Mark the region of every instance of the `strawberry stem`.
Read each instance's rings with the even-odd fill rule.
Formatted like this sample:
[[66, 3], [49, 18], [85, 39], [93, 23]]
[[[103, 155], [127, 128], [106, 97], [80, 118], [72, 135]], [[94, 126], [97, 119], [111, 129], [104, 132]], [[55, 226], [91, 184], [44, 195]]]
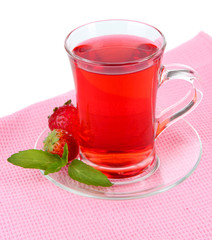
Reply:
[[68, 101], [63, 104], [65, 105], [70, 105], [71, 103], [71, 99], [69, 100]]

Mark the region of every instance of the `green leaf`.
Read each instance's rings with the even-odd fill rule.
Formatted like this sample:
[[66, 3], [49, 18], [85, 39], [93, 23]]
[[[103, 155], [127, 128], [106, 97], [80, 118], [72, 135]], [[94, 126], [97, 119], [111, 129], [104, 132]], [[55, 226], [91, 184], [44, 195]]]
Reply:
[[59, 155], [49, 153], [41, 150], [31, 149], [30, 150], [22, 151], [19, 152], [14, 154], [9, 158], [8, 157], [8, 162], [9, 162], [15, 165], [25, 168], [33, 168], [38, 169], [45, 170], [50, 167], [51, 164], [58, 163], [58, 165], [62, 163], [61, 159], [60, 159]]
[[62, 158], [61, 159], [63, 166], [67, 165], [68, 161], [68, 156], [69, 152], [68, 151], [68, 147], [67, 142], [64, 146]]
[[62, 158], [60, 158], [60, 162], [57, 162], [53, 163], [45, 170], [44, 175], [48, 175], [47, 174], [56, 172], [60, 171], [62, 167], [66, 166], [68, 162], [68, 147], [67, 142], [64, 146], [64, 148]]
[[84, 183], [88, 185], [93, 185], [98, 186], [109, 187], [113, 185], [109, 180], [106, 175], [103, 174], [103, 173], [92, 167], [79, 160], [75, 159], [74, 159], [69, 166], [68, 171], [69, 176], [73, 179], [82, 183]]
[[56, 172], [60, 171], [63, 166], [62, 166], [61, 162], [54, 162], [56, 163], [52, 163], [49, 167], [48, 166], [44, 173], [44, 175], [48, 175], [47, 174]]

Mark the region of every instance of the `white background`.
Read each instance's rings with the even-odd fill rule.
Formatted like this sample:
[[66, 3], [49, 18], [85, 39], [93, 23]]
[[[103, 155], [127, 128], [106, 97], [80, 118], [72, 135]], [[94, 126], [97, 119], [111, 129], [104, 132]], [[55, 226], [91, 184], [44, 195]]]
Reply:
[[109, 0], [105, 1], [99, 0], [60, 0], [38, 0], [34, 1], [14, 0], [0, 0], [0, 80], [1, 84], [0, 91], [0, 117], [10, 114], [32, 104], [58, 95], [69, 91], [74, 88], [71, 70], [69, 63], [68, 58], [64, 49], [64, 39], [69, 32], [80, 25], [97, 20], [112, 19], [124, 19], [135, 20], [148, 23], [160, 29], [164, 34], [168, 43], [166, 51], [173, 48], [195, 36], [200, 31], [204, 31], [212, 36], [212, 14], [211, 1], [187, 0], [154, 0]]

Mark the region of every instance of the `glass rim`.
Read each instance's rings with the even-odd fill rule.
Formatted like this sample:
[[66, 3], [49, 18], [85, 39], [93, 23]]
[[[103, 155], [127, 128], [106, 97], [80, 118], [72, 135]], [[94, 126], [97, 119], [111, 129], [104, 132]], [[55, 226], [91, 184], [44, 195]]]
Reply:
[[[144, 62], [157, 56], [165, 49], [166, 44], [166, 40], [163, 34], [160, 30], [153, 26], [152, 25], [137, 21], [133, 20], [119, 19], [110, 19], [106, 20], [101, 20], [88, 23], [85, 24], [78, 27], [74, 29], [69, 33], [65, 39], [64, 46], [65, 49], [69, 56], [73, 58], [74, 59], [79, 60], [86, 63], [91, 64], [98, 65], [117, 66], [128, 64], [131, 64]], [[72, 34], [74, 32], [82, 27], [92, 24], [104, 22], [109, 22], [109, 21], [132, 22], [142, 24], [148, 26], [153, 29], [157, 31], [159, 33], [163, 40], [161, 45], [156, 52], [144, 58], [134, 60], [125, 62], [116, 62], [110, 63], [112, 62], [93, 61], [76, 55], [68, 48], [67, 43], [68, 40]]]

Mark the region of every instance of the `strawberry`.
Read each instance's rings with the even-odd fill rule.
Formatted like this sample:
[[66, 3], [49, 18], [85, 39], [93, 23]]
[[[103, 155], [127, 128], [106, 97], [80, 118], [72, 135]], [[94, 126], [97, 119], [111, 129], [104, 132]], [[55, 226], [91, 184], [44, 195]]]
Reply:
[[59, 129], [53, 129], [55, 130], [51, 131], [44, 141], [44, 150], [53, 154], [58, 154], [61, 158], [63, 154], [64, 145], [67, 143], [69, 153], [68, 158], [69, 162], [76, 158], [79, 152], [79, 147], [77, 142], [74, 137], [67, 132], [63, 130]]
[[66, 131], [70, 134], [71, 134], [76, 138], [77, 138], [78, 132], [79, 122], [78, 117], [78, 113], [77, 109], [71, 102], [71, 100], [68, 100], [63, 106], [57, 107], [52, 111], [54, 111], [52, 115], [50, 116], [49, 117], [48, 121], [50, 130], [58, 129], [62, 129]]

